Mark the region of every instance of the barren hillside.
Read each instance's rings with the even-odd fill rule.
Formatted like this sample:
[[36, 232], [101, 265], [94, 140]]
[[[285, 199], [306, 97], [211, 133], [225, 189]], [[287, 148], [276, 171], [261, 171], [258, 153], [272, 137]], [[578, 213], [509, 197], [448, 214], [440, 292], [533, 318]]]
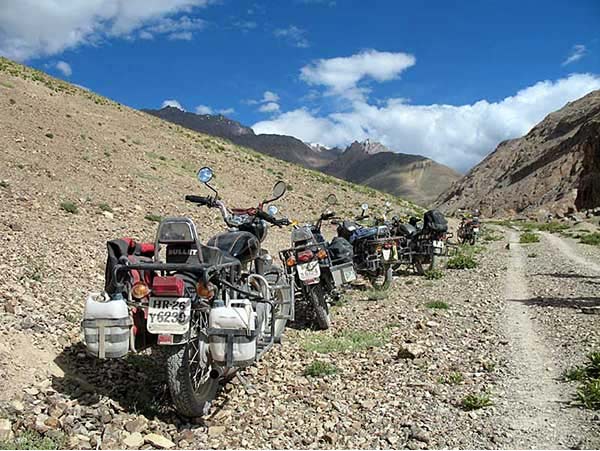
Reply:
[[453, 212], [459, 209], [470, 209], [479, 208], [485, 216], [509, 216], [518, 213], [543, 215], [550, 212], [563, 214], [569, 211], [593, 208], [600, 205], [600, 91], [595, 91], [550, 114], [524, 137], [503, 142], [486, 158], [439, 197], [436, 202], [444, 211]]

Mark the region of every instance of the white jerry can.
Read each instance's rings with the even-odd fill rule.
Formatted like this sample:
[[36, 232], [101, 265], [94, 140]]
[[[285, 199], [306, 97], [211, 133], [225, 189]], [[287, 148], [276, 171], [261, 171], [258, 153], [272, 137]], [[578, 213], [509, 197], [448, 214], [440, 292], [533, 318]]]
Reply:
[[110, 299], [106, 293], [90, 293], [86, 299], [82, 327], [87, 353], [100, 359], [111, 358], [119, 358], [125, 356], [129, 350], [132, 321], [130, 317], [128, 307], [124, 299]]
[[244, 366], [253, 363], [256, 357], [256, 315], [250, 301], [245, 299], [230, 301], [229, 306], [222, 305], [211, 308], [209, 318], [209, 345], [212, 359], [217, 363], [226, 364], [228, 349], [232, 352], [231, 361], [234, 366]]

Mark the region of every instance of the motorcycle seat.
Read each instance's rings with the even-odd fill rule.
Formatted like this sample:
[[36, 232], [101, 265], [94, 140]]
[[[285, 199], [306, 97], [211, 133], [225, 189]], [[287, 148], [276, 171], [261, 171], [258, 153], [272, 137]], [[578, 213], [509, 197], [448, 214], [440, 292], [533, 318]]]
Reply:
[[399, 233], [407, 237], [412, 237], [416, 235], [418, 231], [419, 230], [415, 227], [409, 224], [399, 224], [398, 229]]
[[378, 227], [367, 227], [363, 228], [358, 229], [351, 235], [350, 240], [351, 244], [357, 240], [369, 238], [377, 236], [378, 232]]

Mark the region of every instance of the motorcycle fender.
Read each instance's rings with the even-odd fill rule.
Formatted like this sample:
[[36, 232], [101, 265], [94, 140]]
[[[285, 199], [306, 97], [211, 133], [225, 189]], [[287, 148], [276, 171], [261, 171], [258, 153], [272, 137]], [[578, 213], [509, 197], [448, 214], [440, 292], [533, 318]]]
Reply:
[[320, 278], [315, 278], [317, 279], [311, 279], [300, 282], [307, 286], [314, 285], [318, 284], [320, 282]]
[[189, 332], [184, 335], [165, 334], [157, 335], [157, 345], [161, 346], [165, 346], [178, 345], [187, 343], [190, 339]]

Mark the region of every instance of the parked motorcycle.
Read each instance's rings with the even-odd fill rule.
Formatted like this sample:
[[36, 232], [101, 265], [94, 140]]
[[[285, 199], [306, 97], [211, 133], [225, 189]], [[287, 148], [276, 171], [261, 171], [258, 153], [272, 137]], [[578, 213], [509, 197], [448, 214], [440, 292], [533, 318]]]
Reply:
[[480, 227], [479, 218], [475, 216], [476, 217], [468, 218], [463, 216], [460, 224], [457, 230], [457, 234], [460, 244], [466, 244], [475, 245], [477, 241], [480, 231]]
[[392, 218], [390, 226], [393, 235], [396, 239], [398, 254], [398, 259], [394, 266], [395, 271], [406, 265], [413, 266], [417, 274], [422, 275], [428, 270], [432, 270], [438, 267], [440, 257], [447, 255], [448, 249], [446, 242], [449, 237], [447, 222], [443, 215], [438, 210], [430, 210], [424, 214], [423, 224], [415, 217], [411, 217], [408, 223], [404, 223], [397, 217]]
[[[321, 232], [323, 221], [330, 220], [335, 217], [335, 212], [329, 210], [323, 212], [315, 222], [301, 225], [295, 223], [291, 236], [292, 248], [280, 251], [280, 256], [290, 276], [294, 279], [296, 287], [301, 298], [312, 307], [316, 327], [323, 330], [329, 328], [331, 323], [330, 312], [330, 304], [340, 299], [340, 288], [356, 279], [352, 258], [352, 247], [345, 239], [337, 237], [329, 244]], [[335, 195], [331, 194], [325, 199], [330, 207], [338, 203]]]
[[196, 417], [206, 414], [219, 387], [232, 377], [238, 369], [256, 363], [275, 343], [279, 343], [287, 320], [294, 317], [294, 292], [284, 271], [272, 265], [272, 258], [260, 245], [266, 235], [268, 224], [280, 226], [290, 223], [285, 219], [274, 218], [275, 208], [265, 212], [262, 207], [285, 194], [285, 183], [279, 182], [275, 185], [271, 199], [264, 201], [256, 208], [229, 210], [209, 183], [213, 175], [211, 168], [204, 167], [198, 171], [198, 180], [215, 192], [213, 196], [186, 195], [186, 201], [211, 208], [218, 208], [230, 230], [201, 243], [193, 221], [186, 217], [169, 217], [160, 222], [154, 244], [131, 245], [131, 241], [115, 240], [109, 244], [105, 292], [87, 296], [82, 327], [88, 353], [98, 358], [118, 358], [148, 347], [161, 347], [165, 350], [168, 386], [177, 411], [183, 416]]
[[368, 279], [375, 290], [387, 290], [391, 285], [393, 277], [392, 264], [396, 258], [396, 242], [392, 239], [389, 227], [384, 224], [370, 227], [361, 225], [360, 222], [368, 219], [367, 211], [369, 207], [366, 203], [361, 206], [363, 212], [353, 220], [333, 221], [337, 226], [337, 235], [349, 241], [353, 245], [355, 271]]

